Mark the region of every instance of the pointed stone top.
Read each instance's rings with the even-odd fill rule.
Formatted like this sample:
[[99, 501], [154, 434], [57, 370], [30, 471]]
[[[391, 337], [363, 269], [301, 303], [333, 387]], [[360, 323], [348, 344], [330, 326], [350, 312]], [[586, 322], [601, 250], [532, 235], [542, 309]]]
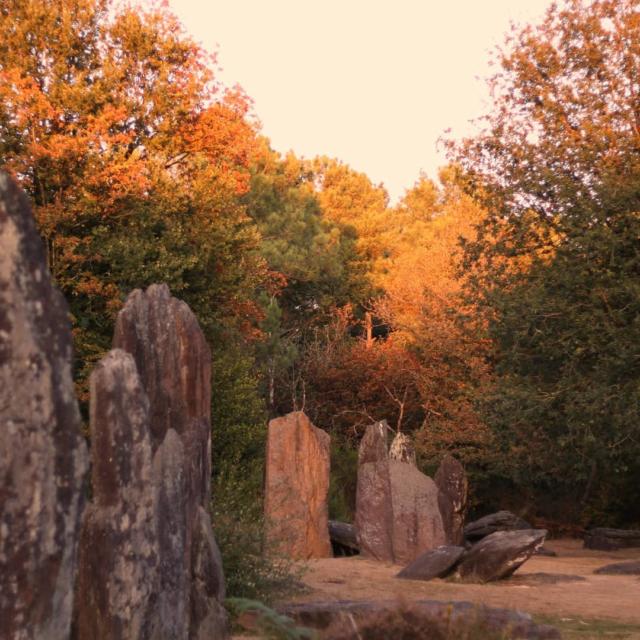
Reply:
[[201, 432], [207, 431], [210, 418], [210, 395], [211, 353], [197, 319], [187, 304], [172, 296], [166, 284], [153, 284], [144, 291], [137, 289], [130, 294], [123, 308], [118, 315], [114, 335], [113, 346], [124, 350], [133, 356], [144, 388], [149, 398], [151, 409], [150, 425], [154, 451], [159, 446], [169, 429], [173, 428], [181, 435], [190, 430], [195, 422], [202, 422]]
[[389, 454], [390, 459], [408, 463], [416, 467], [416, 454], [411, 438], [404, 433], [398, 432], [391, 443]]
[[390, 428], [386, 420], [382, 420], [374, 423], [368, 426], [360, 443], [358, 457], [358, 464], [361, 465], [370, 462], [378, 462], [386, 460], [389, 458], [387, 440]]

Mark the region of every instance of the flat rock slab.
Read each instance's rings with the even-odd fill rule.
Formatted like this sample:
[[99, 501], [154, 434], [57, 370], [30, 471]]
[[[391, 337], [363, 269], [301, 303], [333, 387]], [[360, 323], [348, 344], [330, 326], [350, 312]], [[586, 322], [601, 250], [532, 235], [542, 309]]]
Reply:
[[483, 517], [466, 525], [464, 529], [465, 538], [471, 542], [476, 542], [481, 539], [498, 531], [508, 531], [532, 529], [531, 525], [511, 512], [504, 510]]
[[640, 547], [640, 530], [629, 530], [606, 528], [595, 528], [586, 532], [584, 538], [584, 547], [589, 549], [600, 550], [615, 550], [625, 548], [629, 548]]
[[[561, 637], [556, 629], [547, 625], [536, 624], [528, 614], [505, 609], [491, 608], [469, 602], [444, 602], [429, 600], [419, 600], [407, 605], [400, 605], [396, 602], [374, 601], [355, 602], [351, 601], [320, 602], [304, 604], [294, 604], [281, 607], [279, 611], [302, 625], [323, 631], [337, 629], [338, 633], [330, 633], [329, 637], [337, 638], [365, 640], [382, 637], [380, 625], [385, 618], [391, 619], [394, 625], [402, 626], [404, 620], [410, 624], [425, 631], [424, 638], [428, 637], [428, 628], [434, 626], [448, 633], [452, 626], [461, 630], [460, 637], [466, 637], [465, 626], [476, 630], [481, 626], [489, 631], [501, 633], [503, 638], [540, 640], [557, 639]], [[390, 628], [388, 638], [403, 637], [400, 633], [394, 634], [395, 628]]]
[[465, 547], [442, 545], [431, 551], [426, 552], [419, 557], [397, 574], [398, 578], [418, 580], [430, 580], [436, 578], [442, 578], [452, 572], [458, 562], [465, 552]]
[[544, 544], [547, 531], [531, 529], [518, 531], [498, 531], [484, 538], [469, 549], [458, 566], [456, 574], [462, 581], [483, 583], [508, 577], [512, 574]]
[[41, 240], [26, 196], [5, 173], [0, 172], [0, 639], [68, 640], [72, 613], [73, 587], [81, 518], [84, 507], [84, 482], [88, 459], [72, 377], [72, 337], [67, 304], [62, 295], [53, 286]]
[[594, 573], [598, 574], [613, 575], [640, 575], [640, 561], [632, 561], [630, 562], [625, 562], [606, 565], [595, 570]]

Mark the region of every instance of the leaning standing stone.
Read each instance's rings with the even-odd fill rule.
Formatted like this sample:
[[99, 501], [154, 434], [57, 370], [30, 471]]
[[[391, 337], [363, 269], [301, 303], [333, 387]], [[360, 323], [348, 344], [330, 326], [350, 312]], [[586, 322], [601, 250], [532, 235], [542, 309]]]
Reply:
[[0, 571], [0, 637], [4, 640], [60, 640], [68, 638], [72, 613], [73, 585], [81, 515], [84, 506], [83, 486], [87, 465], [87, 456], [71, 373], [72, 343], [67, 306], [62, 296], [52, 285], [43, 250], [26, 197], [5, 173], [0, 173]]
[[512, 574], [539, 549], [543, 546], [547, 534], [546, 530], [529, 529], [512, 531], [497, 531], [487, 536], [471, 547], [464, 556], [457, 568], [457, 573], [460, 578], [466, 581], [483, 583], [508, 577]]
[[330, 460], [330, 437], [326, 432], [315, 427], [303, 412], [294, 412], [285, 416], [271, 420], [268, 427], [266, 459], [265, 503], [265, 516], [267, 527], [267, 540], [271, 548], [292, 558], [303, 559], [327, 557], [331, 556], [331, 546], [328, 531], [328, 506], [327, 499], [329, 484]]
[[141, 640], [154, 637], [155, 617], [152, 604], [158, 590], [157, 579], [158, 559], [154, 491], [152, 481], [152, 461], [148, 419], [148, 401], [139, 379], [133, 358], [122, 350], [113, 350], [98, 364], [91, 377], [91, 419], [93, 500], [85, 514], [80, 545], [73, 636], [79, 640]]

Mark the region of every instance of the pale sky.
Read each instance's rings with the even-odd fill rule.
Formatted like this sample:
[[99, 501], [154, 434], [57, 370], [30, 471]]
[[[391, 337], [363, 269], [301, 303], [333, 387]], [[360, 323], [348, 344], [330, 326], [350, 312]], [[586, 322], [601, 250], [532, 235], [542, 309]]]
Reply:
[[320, 154], [338, 158], [378, 183], [383, 183], [394, 201], [417, 180], [421, 169], [434, 179], [446, 156], [437, 141], [449, 127], [457, 137], [472, 131], [469, 121], [485, 113], [488, 107], [488, 94], [484, 80], [491, 72], [489, 65], [490, 52], [501, 43], [511, 21], [526, 22], [540, 19], [552, 0], [169, 0], [169, 7], [177, 14], [190, 34], [208, 50], [217, 52], [221, 80], [228, 85], [239, 84], [254, 101], [254, 109], [273, 148], [283, 153], [291, 149], [299, 156], [312, 157]]

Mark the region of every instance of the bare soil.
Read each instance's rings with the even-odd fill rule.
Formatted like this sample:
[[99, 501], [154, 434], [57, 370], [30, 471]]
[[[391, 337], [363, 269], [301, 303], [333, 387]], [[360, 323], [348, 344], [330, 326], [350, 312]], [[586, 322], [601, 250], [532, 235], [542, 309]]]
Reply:
[[419, 599], [431, 599], [443, 601], [464, 600], [496, 607], [515, 609], [541, 617], [561, 621], [600, 620], [632, 625], [640, 625], [640, 580], [639, 576], [599, 575], [593, 573], [595, 569], [610, 563], [640, 559], [640, 548], [606, 552], [583, 549], [581, 540], [560, 539], [548, 541], [545, 547], [558, 553], [558, 557], [536, 556], [525, 563], [511, 579], [482, 585], [457, 583], [445, 580], [421, 581], [398, 579], [394, 577], [402, 567], [368, 560], [359, 557], [326, 559], [309, 561], [308, 570], [302, 579], [310, 590], [292, 599], [299, 602], [342, 600], [396, 600], [406, 602]]

